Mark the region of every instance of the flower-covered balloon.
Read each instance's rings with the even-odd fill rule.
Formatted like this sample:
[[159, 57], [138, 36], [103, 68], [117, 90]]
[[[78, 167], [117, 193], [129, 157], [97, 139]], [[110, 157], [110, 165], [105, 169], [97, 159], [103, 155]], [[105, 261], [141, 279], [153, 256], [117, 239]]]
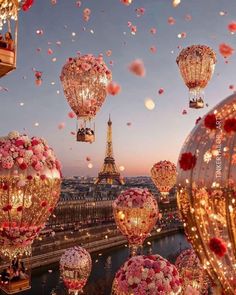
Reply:
[[56, 158], [53, 149], [49, 147], [44, 139], [37, 137], [30, 138], [26, 135], [13, 131], [8, 134], [8, 136], [0, 138], [0, 249], [2, 253], [10, 256], [22, 253], [30, 252], [30, 247], [34, 239], [44, 226], [46, 221], [56, 205], [60, 195], [61, 173], [61, 169], [60, 164]]
[[181, 294], [181, 284], [178, 272], [175, 266], [171, 264], [165, 259], [158, 255], [151, 255], [149, 256], [135, 256], [126, 261], [116, 274], [113, 282], [112, 291], [112, 295], [152, 295], [169, 294], [167, 295]]
[[177, 182], [178, 188], [178, 203], [184, 223], [185, 231], [199, 258], [203, 266], [208, 272], [214, 282], [218, 284], [226, 294], [235, 294], [236, 286], [236, 250], [236, 158], [236, 95], [234, 94], [223, 101], [211, 110], [196, 126], [187, 138], [180, 154]]
[[175, 264], [179, 272], [179, 274], [182, 280], [182, 288], [184, 295], [197, 294], [201, 295], [200, 294], [204, 295], [208, 294], [208, 290], [210, 286], [210, 280], [206, 272], [201, 264], [199, 259], [193, 249], [188, 249], [183, 251], [182, 251], [180, 255], [177, 257]]
[[176, 61], [185, 84], [189, 89], [189, 108], [204, 108], [204, 89], [207, 85], [211, 78], [213, 74], [216, 62], [216, 55], [214, 51], [210, 47], [203, 45], [193, 45], [183, 49], [178, 56]]
[[78, 292], [82, 290], [86, 283], [91, 271], [92, 267], [92, 262], [90, 254], [82, 247], [76, 246], [77, 247], [70, 248], [65, 251], [60, 260], [60, 270], [63, 281], [69, 292], [69, 293], [78, 294]]
[[135, 254], [137, 247], [141, 246], [148, 235], [155, 225], [158, 217], [158, 206], [156, 201], [152, 194], [146, 189], [134, 188], [125, 191], [120, 195], [116, 199], [113, 203], [113, 212], [116, 224], [121, 232], [128, 240], [130, 245], [133, 249]]
[[73, 58], [69, 58], [65, 65], [63, 67], [60, 77], [64, 91], [65, 96], [71, 108], [77, 116], [78, 118], [89, 119], [93, 118], [99, 110], [105, 100], [107, 93], [107, 86], [112, 79], [112, 75], [110, 71], [103, 60], [102, 56], [96, 57], [90, 54], [86, 55]]
[[176, 171], [176, 166], [172, 162], [164, 160], [154, 164], [151, 170], [151, 177], [155, 185], [160, 192], [161, 192], [163, 201], [167, 200], [167, 196], [171, 188], [175, 185], [176, 181], [177, 172]]

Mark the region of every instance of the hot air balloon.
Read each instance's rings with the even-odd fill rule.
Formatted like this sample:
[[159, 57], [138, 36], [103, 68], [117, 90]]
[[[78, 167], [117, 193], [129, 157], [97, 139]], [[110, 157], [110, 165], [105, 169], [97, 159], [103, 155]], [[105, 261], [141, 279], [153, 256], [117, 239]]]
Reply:
[[176, 166], [172, 162], [164, 160], [154, 164], [151, 170], [151, 176], [152, 180], [157, 188], [161, 193], [161, 201], [164, 202], [169, 202], [169, 198], [168, 197], [170, 189], [175, 185], [177, 173], [176, 172]]
[[[0, 160], [0, 251], [2, 255], [8, 257], [11, 261], [14, 257], [19, 258], [25, 255], [31, 256], [31, 246], [34, 240], [44, 226], [48, 218], [56, 205], [59, 198], [61, 180], [60, 165], [54, 154], [53, 150], [48, 146], [45, 140], [38, 137], [34, 137], [30, 138], [26, 135], [13, 131], [6, 136], [0, 138], [0, 151], [1, 155]], [[30, 287], [29, 276], [27, 281], [22, 281], [18, 284], [14, 284], [14, 282], [1, 286], [7, 293], [20, 291], [20, 289]]]
[[182, 280], [182, 287], [183, 293], [187, 295], [188, 294], [190, 295], [195, 293], [200, 295], [201, 294], [207, 295], [210, 287], [210, 281], [209, 277], [207, 273], [201, 264], [199, 259], [193, 249], [187, 249], [183, 251], [182, 251], [176, 260], [175, 265], [179, 272], [179, 274]]
[[[236, 145], [236, 95], [234, 94], [220, 103], [209, 112], [196, 126], [187, 138], [180, 153], [177, 170], [178, 171], [177, 184], [178, 189], [177, 198], [178, 204], [184, 224], [186, 234], [204, 267], [217, 287], [222, 290], [219, 294], [223, 293], [229, 295], [235, 294], [236, 286], [236, 230]], [[215, 290], [214, 294], [218, 294]]]
[[65, 251], [60, 260], [60, 270], [63, 281], [69, 292], [69, 294], [73, 294], [76, 295], [80, 293], [85, 285], [90, 274], [92, 267], [92, 262], [90, 254], [82, 247], [76, 246], [77, 247], [70, 248]]
[[60, 78], [63, 86], [65, 96], [71, 108], [77, 116], [78, 120], [82, 120], [77, 131], [77, 141], [92, 143], [95, 139], [94, 129], [86, 125], [94, 118], [104, 102], [107, 95], [107, 87], [113, 76], [103, 60], [102, 56], [96, 57], [90, 54], [73, 58], [69, 58], [65, 65], [63, 67]]
[[189, 89], [189, 107], [196, 109], [204, 107], [204, 89], [207, 85], [213, 75], [216, 61], [216, 55], [214, 51], [210, 47], [203, 45], [193, 45], [186, 48], [181, 51], [176, 61], [185, 84]]
[[116, 199], [113, 203], [113, 212], [116, 224], [121, 232], [127, 239], [129, 243], [131, 249], [130, 254], [134, 256], [142, 245], [147, 236], [155, 225], [158, 218], [158, 206], [156, 201], [152, 194], [146, 189], [134, 188], [125, 191], [120, 195]]
[[113, 282], [112, 291], [112, 295], [130, 295], [149, 294], [156, 295], [163, 294], [174, 295], [181, 294], [181, 284], [178, 272], [175, 266], [170, 263], [165, 259], [158, 255], [154, 255], [142, 256], [138, 256], [132, 257], [123, 264], [116, 274]]
[[[23, 0], [25, 1], [17, 0], [0, 0], [0, 78], [6, 75], [15, 69], [16, 69], [17, 51], [17, 46], [18, 24], [18, 12], [21, 8], [26, 12], [32, 5], [34, 0]], [[3, 35], [2, 37], [1, 30], [7, 26], [7, 37], [5, 34], [5, 40], [3, 40]], [[14, 29], [14, 39], [13, 41], [12, 34], [12, 29]]]

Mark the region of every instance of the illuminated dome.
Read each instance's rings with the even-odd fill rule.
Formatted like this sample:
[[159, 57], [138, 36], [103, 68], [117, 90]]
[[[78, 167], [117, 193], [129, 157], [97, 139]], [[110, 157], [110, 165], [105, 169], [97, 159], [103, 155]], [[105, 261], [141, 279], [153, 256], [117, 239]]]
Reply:
[[236, 284], [236, 208], [236, 126], [236, 95], [234, 94], [223, 101], [218, 105], [203, 118], [193, 130], [186, 140], [179, 157], [177, 185], [178, 185], [178, 204], [184, 221], [185, 231], [200, 259], [204, 267], [215, 282], [219, 280], [222, 288], [226, 294], [235, 294]]

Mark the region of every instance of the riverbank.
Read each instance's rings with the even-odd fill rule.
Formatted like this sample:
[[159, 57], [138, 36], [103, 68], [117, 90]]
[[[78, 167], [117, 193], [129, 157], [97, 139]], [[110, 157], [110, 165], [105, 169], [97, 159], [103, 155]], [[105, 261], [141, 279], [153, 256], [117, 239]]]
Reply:
[[[116, 237], [105, 238], [95, 241], [87, 243], [84, 243], [82, 246], [88, 250], [91, 254], [103, 251], [121, 246], [127, 245], [127, 241], [122, 235], [114, 236]], [[67, 247], [66, 248], [55, 251], [49, 252], [44, 254], [33, 256], [31, 260], [31, 267], [34, 268], [50, 265], [59, 261], [61, 256]], [[146, 239], [145, 243], [155, 240], [164, 236], [166, 236], [181, 232], [182, 234], [183, 230], [183, 227], [177, 227], [179, 228], [175, 228], [166, 230], [159, 232], [154, 231], [151, 236]]]

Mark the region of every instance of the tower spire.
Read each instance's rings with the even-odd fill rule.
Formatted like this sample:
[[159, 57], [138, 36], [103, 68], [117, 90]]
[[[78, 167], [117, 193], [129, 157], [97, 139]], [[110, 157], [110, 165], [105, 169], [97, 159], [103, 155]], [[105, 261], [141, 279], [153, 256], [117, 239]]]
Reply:
[[123, 185], [124, 181], [121, 177], [116, 166], [114, 157], [113, 153], [112, 134], [112, 123], [110, 113], [109, 115], [109, 119], [107, 123], [108, 127], [107, 128], [107, 133], [106, 152], [104, 162], [102, 167], [95, 182], [95, 184], [97, 184], [103, 181], [104, 181], [108, 184], [112, 184], [116, 181], [119, 184]]

